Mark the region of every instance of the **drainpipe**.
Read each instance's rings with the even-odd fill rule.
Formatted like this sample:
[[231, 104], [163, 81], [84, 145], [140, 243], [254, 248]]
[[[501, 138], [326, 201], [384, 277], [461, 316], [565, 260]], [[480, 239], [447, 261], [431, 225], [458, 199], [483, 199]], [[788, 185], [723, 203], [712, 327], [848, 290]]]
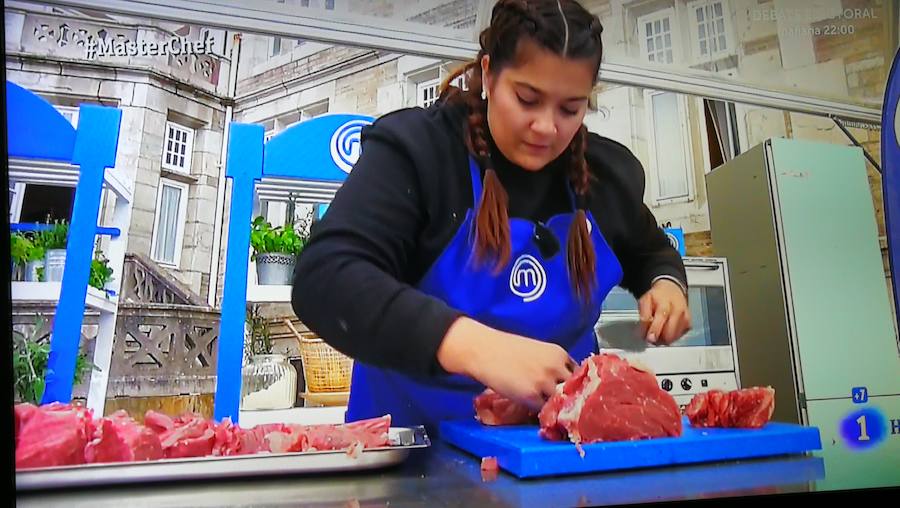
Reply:
[[236, 86], [240, 53], [241, 34], [236, 32], [233, 36], [233, 44], [230, 51], [229, 79], [225, 115], [225, 120], [220, 157], [214, 225], [213, 244], [211, 259], [209, 283], [207, 302], [210, 307], [216, 307], [216, 301], [220, 264], [220, 254], [222, 238], [226, 185], [226, 162], [230, 128], [233, 117], [234, 99], [236, 95]]

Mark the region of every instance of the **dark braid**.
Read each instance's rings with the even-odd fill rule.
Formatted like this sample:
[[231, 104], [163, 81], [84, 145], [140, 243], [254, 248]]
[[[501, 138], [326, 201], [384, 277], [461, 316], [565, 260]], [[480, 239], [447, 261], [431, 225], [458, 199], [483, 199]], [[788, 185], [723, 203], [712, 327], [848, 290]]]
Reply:
[[[477, 205], [475, 236], [475, 263], [491, 262], [496, 274], [508, 263], [511, 253], [508, 211], [508, 196], [494, 170], [488, 141], [487, 102], [481, 98], [483, 87], [481, 63], [483, 55], [489, 55], [491, 70], [497, 73], [514, 62], [519, 42], [525, 39], [533, 40], [546, 49], [567, 58], [594, 58], [598, 69], [602, 58], [601, 25], [599, 19], [573, 0], [500, 0], [494, 5], [490, 26], [481, 32], [479, 39], [481, 49], [475, 59], [454, 72], [442, 83], [440, 97], [449, 102], [465, 103], [469, 111], [466, 128], [466, 143], [470, 153], [476, 158], [484, 170], [482, 199]], [[588, 302], [596, 282], [595, 255], [588, 228], [585, 209], [590, 186], [590, 171], [584, 156], [588, 131], [583, 125], [572, 140], [568, 149], [571, 159], [567, 174], [578, 201], [576, 214], [568, 234], [567, 245], [567, 266], [573, 289], [582, 302]], [[467, 91], [462, 91], [450, 86], [451, 82], [461, 75], [466, 79]]]
[[583, 124], [570, 143], [570, 150], [571, 162], [568, 169], [568, 175], [571, 186], [578, 197], [577, 210], [568, 232], [567, 251], [567, 266], [570, 279], [574, 284], [574, 289], [579, 298], [583, 301], [589, 301], [596, 283], [595, 262], [596, 257], [592, 244], [585, 209], [586, 205], [584, 201], [589, 193], [590, 180], [592, 176], [584, 155], [587, 142], [587, 129]]

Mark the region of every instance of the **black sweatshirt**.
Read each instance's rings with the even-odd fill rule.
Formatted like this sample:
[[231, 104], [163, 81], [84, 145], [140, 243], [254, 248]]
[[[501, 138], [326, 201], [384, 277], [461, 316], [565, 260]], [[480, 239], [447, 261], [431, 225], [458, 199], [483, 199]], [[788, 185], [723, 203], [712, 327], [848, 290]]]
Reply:
[[[436, 360], [436, 351], [451, 323], [462, 314], [441, 301], [414, 288], [446, 247], [473, 204], [472, 187], [464, 139], [465, 111], [462, 106], [438, 103], [427, 109], [415, 108], [388, 113], [362, 132], [362, 154], [321, 220], [314, 225], [310, 240], [297, 261], [292, 292], [292, 308], [302, 321], [336, 349], [367, 364], [391, 368], [419, 377], [445, 373]], [[588, 208], [625, 271], [620, 285], [639, 297], [659, 275], [673, 277], [686, 286], [684, 265], [643, 202], [644, 176], [641, 164], [625, 146], [592, 133], [587, 141], [586, 158], [595, 178], [588, 201]], [[491, 159], [509, 198], [509, 216], [542, 221], [557, 213], [572, 211], [562, 160], [566, 153], [539, 172], [526, 171], [511, 164], [494, 148]]]

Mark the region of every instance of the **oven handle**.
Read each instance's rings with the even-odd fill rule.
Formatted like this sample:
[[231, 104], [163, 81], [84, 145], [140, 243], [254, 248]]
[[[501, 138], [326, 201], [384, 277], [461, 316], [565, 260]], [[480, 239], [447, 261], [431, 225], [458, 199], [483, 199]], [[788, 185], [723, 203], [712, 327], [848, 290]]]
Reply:
[[685, 269], [695, 269], [714, 270], [718, 270], [721, 266], [720, 264], [709, 262], [694, 262], [685, 265]]

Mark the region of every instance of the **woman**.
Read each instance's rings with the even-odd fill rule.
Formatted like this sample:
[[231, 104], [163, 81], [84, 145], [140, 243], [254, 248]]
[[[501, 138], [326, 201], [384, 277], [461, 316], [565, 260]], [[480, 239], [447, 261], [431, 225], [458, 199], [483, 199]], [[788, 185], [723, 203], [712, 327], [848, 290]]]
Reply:
[[[538, 409], [581, 360], [598, 349], [593, 329], [608, 291], [618, 283], [637, 295], [648, 342], [670, 344], [690, 328], [684, 266], [642, 200], [644, 185], [642, 166], [624, 146], [586, 131], [583, 121], [601, 61], [601, 22], [572, 0], [501, 0], [494, 6], [490, 27], [481, 33], [478, 57], [443, 83], [441, 100], [427, 109], [411, 108], [385, 115], [364, 131], [361, 157], [313, 233], [296, 267], [292, 301], [297, 316], [331, 345], [355, 359], [347, 421], [390, 414], [396, 426], [425, 424], [432, 433], [440, 420], [473, 418], [473, 397], [486, 388]], [[466, 72], [466, 92], [446, 84]]]

